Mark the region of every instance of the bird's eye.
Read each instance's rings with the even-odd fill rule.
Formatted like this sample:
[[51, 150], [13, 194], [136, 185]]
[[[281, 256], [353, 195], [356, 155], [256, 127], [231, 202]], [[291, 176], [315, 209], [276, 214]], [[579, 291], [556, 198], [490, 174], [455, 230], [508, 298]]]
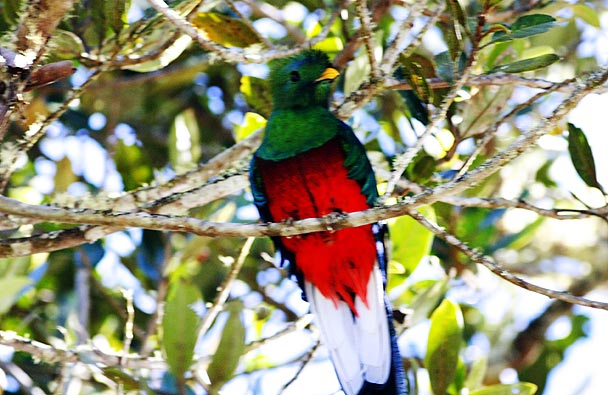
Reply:
[[291, 71], [290, 75], [290, 79], [292, 82], [296, 82], [300, 81], [300, 77], [301, 79], [299, 72], [294, 70], [295, 71]]

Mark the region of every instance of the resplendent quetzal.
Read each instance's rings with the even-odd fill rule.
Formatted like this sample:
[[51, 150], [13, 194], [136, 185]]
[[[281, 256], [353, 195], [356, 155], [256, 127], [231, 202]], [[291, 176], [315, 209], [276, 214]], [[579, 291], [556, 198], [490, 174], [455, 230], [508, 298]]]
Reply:
[[[308, 50], [298, 55], [271, 63], [270, 82], [273, 100], [273, 110], [267, 124], [263, 142], [253, 156], [250, 173], [254, 201], [263, 220], [275, 222], [322, 217], [332, 213], [347, 213], [367, 209], [373, 205], [378, 196], [374, 174], [364, 148], [348, 125], [336, 118], [328, 109], [330, 84], [339, 74], [322, 51]], [[313, 313], [323, 342], [328, 349], [342, 388], [347, 395], [380, 394], [406, 394], [403, 366], [397, 346], [391, 311], [384, 290], [386, 279], [386, 259], [384, 247], [385, 225], [374, 224], [334, 231], [323, 231], [291, 237], [278, 237], [273, 239], [283, 261], [289, 262], [290, 272], [296, 276]]]

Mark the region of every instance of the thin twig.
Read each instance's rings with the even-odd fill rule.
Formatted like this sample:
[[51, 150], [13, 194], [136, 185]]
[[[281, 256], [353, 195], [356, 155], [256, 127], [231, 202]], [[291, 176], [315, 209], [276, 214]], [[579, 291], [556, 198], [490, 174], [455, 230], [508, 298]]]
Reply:
[[248, 237], [253, 236], [287, 236], [331, 229], [335, 230], [350, 227], [359, 226], [402, 215], [413, 209], [459, 193], [489, 176], [533, 145], [540, 137], [547, 133], [573, 108], [586, 96], [605, 83], [608, 76], [608, 67], [592, 75], [568, 98], [559, 105], [549, 117], [542, 119], [538, 125], [527, 132], [501, 152], [457, 179], [420, 193], [392, 206], [375, 208], [353, 213], [320, 218], [299, 220], [292, 223], [246, 224], [216, 223], [188, 217], [155, 216], [144, 213], [123, 213], [109, 212], [101, 213], [94, 210], [73, 210], [51, 207], [28, 205], [15, 200], [0, 196], [0, 212], [17, 216], [38, 217], [53, 221], [67, 223], [86, 223], [117, 226], [127, 226], [161, 230], [191, 232], [199, 235]]
[[557, 299], [569, 303], [599, 309], [608, 310], [608, 303], [596, 301], [574, 295], [569, 292], [553, 290], [536, 285], [516, 276], [499, 265], [490, 257], [486, 256], [471, 248], [452, 234], [448, 233], [419, 213], [413, 210], [408, 213], [426, 228], [445, 241], [452, 246], [458, 249], [475, 262], [481, 264], [493, 273], [505, 280], [519, 287], [548, 297], [553, 299]]
[[427, 3], [418, 0], [409, 10], [409, 15], [401, 24], [394, 39], [386, 50], [380, 67], [383, 74], [387, 76], [392, 75], [396, 67], [397, 61], [399, 56], [409, 57], [413, 51], [418, 48], [426, 31], [436, 23], [444, 8], [443, 3], [434, 10], [429, 18], [425, 23], [423, 27], [410, 44], [404, 48], [405, 42], [409, 35], [410, 31], [418, 17], [426, 9]]
[[493, 124], [484, 134], [483, 138], [477, 143], [474, 150], [462, 166], [454, 178], [460, 177], [467, 172], [474, 161], [488, 143], [494, 138], [500, 126], [510, 119], [518, 114], [522, 110], [534, 104], [538, 100], [546, 95], [559, 90], [562, 86], [566, 86], [572, 83], [572, 78], [563, 82], [554, 84], [551, 88], [538, 93], [522, 103], [516, 106], [504, 116], [500, 117], [498, 121]]
[[122, 289], [122, 293], [126, 303], [126, 307], [127, 319], [125, 323], [125, 333], [124, 337], [123, 344], [122, 356], [120, 362], [120, 366], [125, 367], [127, 362], [127, 357], [129, 354], [130, 349], [133, 338], [133, 332], [135, 315], [135, 311], [133, 303], [133, 289]]
[[323, 40], [327, 35], [337, 15], [337, 10], [333, 12], [320, 34], [312, 38], [304, 45], [298, 46], [294, 48], [279, 50], [272, 49], [267, 51], [251, 50], [245, 50], [238, 48], [233, 48], [229, 49], [209, 40], [202, 34], [186, 19], [181, 16], [167, 5], [163, 0], [148, 0], [155, 10], [159, 12], [181, 31], [189, 36], [198, 43], [204, 50], [214, 53], [226, 62], [233, 63], [266, 63], [271, 60], [297, 54]]
[[259, 340], [253, 341], [247, 345], [244, 353], [248, 353], [257, 349], [265, 345], [286, 335], [294, 332], [299, 331], [307, 327], [311, 323], [313, 318], [311, 314], [307, 314], [300, 317], [296, 320], [288, 323], [285, 328], [271, 336]]
[[238, 16], [241, 22], [245, 25], [252, 31], [253, 31], [258, 40], [262, 42], [268, 49], [274, 48], [274, 46], [270, 40], [258, 32], [254, 27], [252, 23], [238, 8], [235, 4], [233, 0], [225, 0], [228, 5], [233, 12]]
[[357, 13], [361, 24], [360, 28], [362, 32], [361, 38], [365, 43], [368, 60], [370, 67], [370, 75], [372, 80], [376, 81], [380, 79], [381, 75], [375, 55], [375, 46], [372, 35], [373, 29], [369, 11], [367, 7], [367, 0], [357, 0], [356, 5]]
[[212, 306], [206, 313], [202, 320], [199, 335], [200, 338], [205, 335], [211, 326], [217, 316], [222, 310], [228, 298], [233, 284], [241, 270], [246, 258], [249, 254], [250, 250], [255, 238], [249, 237], [245, 242], [237, 259], [233, 265], [228, 275], [220, 287], [220, 290], [214, 301]]
[[318, 338], [315, 343], [311, 349], [307, 352], [301, 362], [300, 366], [292, 378], [286, 383], [282, 387], [278, 394], [283, 394], [289, 386], [296, 381], [304, 369], [312, 359], [314, 354], [318, 348], [320, 344], [320, 340]]

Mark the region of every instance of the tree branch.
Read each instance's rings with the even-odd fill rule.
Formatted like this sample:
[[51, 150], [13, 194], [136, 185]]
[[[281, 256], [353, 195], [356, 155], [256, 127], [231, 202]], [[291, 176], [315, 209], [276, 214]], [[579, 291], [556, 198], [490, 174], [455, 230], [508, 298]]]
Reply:
[[514, 142], [506, 149], [457, 179], [422, 192], [395, 205], [370, 209], [349, 214], [335, 214], [320, 218], [305, 219], [288, 223], [248, 224], [218, 223], [187, 217], [175, 217], [152, 215], [146, 213], [104, 212], [88, 209], [65, 209], [53, 207], [28, 205], [5, 197], [0, 197], [0, 213], [11, 214], [18, 216], [33, 217], [63, 223], [91, 224], [130, 227], [138, 227], [150, 229], [189, 232], [204, 236], [246, 237], [255, 236], [290, 236], [317, 231], [334, 230], [368, 224], [381, 220], [405, 215], [413, 209], [461, 192], [492, 174], [531, 146], [543, 135], [551, 130], [582, 98], [591, 93], [608, 80], [608, 68], [594, 74], [567, 99], [558, 106], [550, 117], [542, 119], [541, 123]]
[[172, 9], [162, 0], [148, 0], [155, 10], [159, 12], [181, 31], [200, 44], [202, 48], [217, 55], [226, 62], [233, 63], [266, 63], [271, 60], [297, 54], [306, 48], [311, 47], [325, 38], [329, 32], [338, 13], [339, 9], [333, 12], [320, 34], [314, 37], [304, 44], [291, 49], [261, 51], [254, 49], [227, 48], [205, 38], [189, 21], [182, 17]]
[[458, 249], [475, 262], [481, 264], [493, 273], [505, 280], [521, 288], [555, 299], [568, 303], [599, 309], [608, 310], [608, 303], [596, 301], [573, 295], [572, 293], [565, 291], [558, 291], [538, 286], [516, 276], [503, 268], [490, 257], [484, 255], [469, 247], [463, 242], [453, 235], [448, 233], [416, 211], [410, 211], [409, 215], [415, 219], [425, 227], [452, 246]]

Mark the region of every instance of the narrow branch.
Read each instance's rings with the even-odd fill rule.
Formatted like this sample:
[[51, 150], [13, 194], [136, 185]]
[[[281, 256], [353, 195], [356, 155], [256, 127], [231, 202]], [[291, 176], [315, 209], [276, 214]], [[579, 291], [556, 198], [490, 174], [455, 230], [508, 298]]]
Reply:
[[272, 5], [267, 3], [250, 0], [243, 0], [243, 3], [250, 7], [254, 16], [259, 17], [266, 17], [271, 19], [278, 23], [285, 28], [291, 37], [300, 45], [306, 41], [306, 36], [301, 30], [285, 20], [281, 11]]
[[[379, 199], [382, 204], [392, 193], [398, 180], [399, 180], [409, 164], [417, 155], [423, 147], [425, 141], [437, 128], [439, 124], [445, 120], [449, 109], [458, 94], [459, 90], [466, 84], [472, 69], [472, 59], [456, 83], [450, 90], [442, 102], [438, 112], [435, 113], [430, 123], [422, 134], [418, 138], [415, 144], [404, 153], [395, 158], [394, 163], [394, 168], [392, 176], [388, 179], [386, 193]], [[472, 50], [473, 54], [471, 56], [476, 52]]]
[[212, 306], [205, 315], [202, 321], [199, 333], [199, 338], [205, 335], [211, 326], [218, 314], [222, 311], [230, 293], [233, 284], [241, 270], [246, 258], [249, 254], [250, 250], [255, 238], [249, 237], [245, 242], [237, 259], [233, 265], [228, 275], [221, 286], [218, 294]]
[[254, 27], [250, 19], [241, 13], [237, 6], [235, 4], [233, 0], [225, 0], [228, 5], [233, 12], [239, 17], [241, 22], [245, 24], [251, 31], [253, 31], [257, 39], [261, 42], [269, 49], [274, 48], [274, 46], [270, 40], [258, 32]]
[[[105, 353], [97, 349], [88, 347], [83, 345], [77, 350], [64, 349], [56, 347], [21, 336], [14, 332], [10, 331], [0, 331], [0, 344], [11, 347], [18, 351], [27, 353], [40, 360], [50, 364], [57, 363], [74, 363], [81, 362], [89, 364], [93, 363], [105, 366], [119, 366], [121, 355]], [[166, 370], [167, 366], [165, 362], [158, 358], [142, 358], [138, 356], [129, 355], [126, 360], [125, 368], [130, 369], [145, 369]]]
[[[25, 153], [43, 136], [49, 126], [68, 110], [70, 104], [79, 98], [88, 86], [100, 76], [102, 72], [106, 70], [104, 66], [93, 72], [84, 84], [78, 88], [73, 89], [70, 93], [69, 97], [65, 100], [59, 108], [42, 121], [33, 123], [26, 132], [24, 137], [17, 146], [17, 153]], [[17, 161], [14, 160], [0, 167], [0, 191], [3, 191], [10, 179], [10, 175], [14, 172]]]
[[554, 84], [552, 87], [538, 93], [522, 103], [516, 106], [492, 125], [484, 134], [483, 138], [478, 142], [474, 150], [459, 170], [455, 177], [459, 177], [466, 173], [474, 161], [484, 148], [495, 136], [500, 126], [516, 115], [522, 110], [534, 104], [536, 101], [550, 93], [554, 92], [560, 89], [560, 87], [569, 85], [573, 80], [569, 79], [562, 82]]
[[120, 361], [120, 365], [124, 367], [127, 363], [127, 357], [129, 353], [133, 339], [133, 331], [134, 327], [135, 311], [133, 301], [133, 289], [123, 289], [122, 291], [126, 304], [126, 312], [127, 318], [125, 324], [125, 332], [124, 336], [123, 345], [122, 356]]
[[[564, 84], [565, 81], [561, 82], [554, 82], [538, 78], [529, 78], [523, 77], [513, 74], [498, 74], [482, 75], [472, 76], [467, 82], [467, 86], [520, 86], [535, 89], [541, 89], [546, 90], [553, 89], [559, 92], [570, 94], [575, 91], [578, 85], [569, 79], [568, 83]], [[412, 90], [412, 87], [406, 82], [394, 80], [388, 82], [386, 88], [394, 90]], [[451, 84], [439, 78], [432, 78], [426, 81], [432, 89], [441, 89], [451, 87]], [[600, 94], [608, 91], [608, 87], [602, 87], [597, 89], [596, 93]], [[556, 84], [559, 86], [555, 89]]]
[[284, 329], [271, 336], [259, 340], [253, 341], [247, 345], [244, 354], [255, 350], [267, 344], [288, 334], [298, 331], [302, 330], [307, 327], [311, 323], [313, 318], [312, 314], [307, 314], [298, 318], [294, 321], [289, 322]]
[[8, 93], [6, 102], [0, 100], [0, 141], [2, 141], [9, 125], [12, 113], [18, 108], [19, 98], [26, 88], [29, 78], [27, 78], [34, 69], [44, 55], [47, 48], [47, 44], [57, 26], [64, 16], [72, 7], [76, 0], [35, 0], [29, 2], [27, 7], [20, 19], [13, 43], [19, 57], [19, 68], [24, 76], [13, 75], [9, 82]]
[[51, 221], [67, 223], [82, 223], [139, 227], [150, 229], [180, 231], [209, 236], [235, 236], [239, 237], [262, 236], [287, 236], [325, 230], [334, 230], [362, 225], [407, 214], [411, 210], [461, 192], [492, 174], [524, 151], [550, 130], [573, 108], [586, 96], [605, 83], [608, 78], [608, 69], [603, 69], [588, 78], [572, 95], [558, 106], [550, 117], [543, 119], [541, 123], [513, 143], [508, 148], [457, 179], [420, 193], [393, 206], [371, 209], [346, 215], [333, 215], [318, 219], [306, 219], [287, 224], [274, 223], [257, 225], [249, 224], [215, 223], [187, 217], [177, 217], [155, 216], [142, 213], [135, 214], [110, 212], [100, 213], [94, 210], [74, 210], [28, 205], [15, 200], [0, 196], [0, 213], [5, 213], [28, 217], [37, 217]]
[[251, 51], [235, 48], [229, 49], [205, 38], [189, 21], [182, 17], [172, 9], [162, 0], [148, 0], [155, 10], [159, 12], [181, 31], [200, 44], [202, 48], [217, 55], [226, 62], [233, 63], [266, 63], [271, 60], [297, 54], [306, 48], [311, 47], [324, 39], [327, 35], [337, 15], [338, 10], [333, 12], [320, 34], [314, 37], [304, 44], [293, 48], [281, 50], [270, 50], [262, 52], [256, 51]]
[[448, 233], [416, 211], [410, 211], [409, 214], [421, 224], [452, 246], [459, 250], [475, 262], [481, 264], [493, 273], [505, 280], [519, 287], [548, 297], [553, 299], [557, 299], [569, 303], [599, 309], [608, 310], [608, 303], [596, 301], [571, 294], [570, 292], [553, 290], [536, 285], [516, 276], [500, 266], [491, 258], [482, 254], [471, 248], [452, 234]]
[[[126, 211], [132, 211], [148, 203], [149, 212], [179, 212], [186, 209], [201, 206], [222, 197], [221, 193], [229, 194], [237, 191], [228, 187], [231, 183], [233, 188], [239, 186], [235, 181], [240, 180], [238, 176], [230, 177], [224, 180], [215, 181], [208, 185], [203, 185], [212, 177], [222, 172], [234, 163], [242, 160], [249, 155], [259, 144], [262, 136], [261, 131], [257, 131], [246, 139], [219, 154], [208, 162], [195, 170], [180, 175], [168, 182], [161, 185], [142, 188], [116, 198], [105, 201], [95, 201], [95, 206], [102, 209]], [[37, 252], [46, 252], [73, 247], [83, 244], [93, 242], [107, 235], [124, 229], [123, 227], [109, 226], [83, 226], [75, 228], [45, 233], [25, 238], [0, 240], [0, 257], [21, 256], [30, 255]], [[21, 224], [26, 222], [22, 216], [10, 216], [0, 212], [0, 218], [4, 218], [3, 222], [8, 228], [12, 224]], [[174, 201], [170, 195], [184, 193], [183, 201]], [[45, 220], [31, 216], [32, 224]], [[242, 185], [246, 185], [247, 181], [241, 177]], [[165, 204], [172, 209], [163, 209]]]
[[312, 359], [314, 354], [318, 348], [321, 340], [317, 339], [312, 348], [307, 352], [303, 358], [299, 368], [291, 379], [286, 383], [282, 387], [279, 394], [283, 394], [288, 387], [296, 381], [304, 369]]
[[94, 210], [73, 210], [29, 205], [0, 196], [0, 213], [10, 214], [27, 217], [37, 217], [51, 221], [67, 223], [83, 223], [187, 232], [208, 236], [240, 237], [261, 236], [287, 236], [325, 230], [334, 230], [362, 225], [407, 214], [411, 210], [461, 192], [492, 174], [524, 151], [543, 135], [552, 129], [584, 97], [603, 85], [608, 77], [608, 69], [604, 69], [592, 75], [567, 99], [558, 106], [550, 117], [543, 119], [541, 123], [513, 143], [505, 150], [457, 179], [422, 192], [392, 206], [371, 209], [350, 214], [334, 215], [318, 219], [307, 219], [284, 224], [277, 223], [256, 225], [250, 224], [215, 223], [187, 217], [154, 216], [143, 213], [98, 212]]
[[395, 38], [386, 50], [383, 59], [381, 67], [382, 73], [387, 76], [392, 74], [396, 68], [396, 62], [401, 54], [406, 57], [411, 56], [411, 52], [417, 48], [420, 44], [426, 31], [436, 23], [444, 8], [443, 4], [437, 7], [432, 13], [429, 18], [425, 23], [422, 29], [408, 46], [404, 48], [405, 42], [409, 35], [414, 23], [426, 8], [427, 4], [419, 0], [410, 8], [408, 17], [402, 22], [397, 31]]
[[361, 38], [365, 43], [368, 60], [370, 67], [370, 75], [372, 80], [379, 80], [381, 76], [377, 61], [375, 57], [375, 47], [372, 35], [373, 29], [369, 11], [367, 7], [367, 0], [357, 0], [356, 5], [357, 13], [361, 24], [360, 28], [362, 32]]

